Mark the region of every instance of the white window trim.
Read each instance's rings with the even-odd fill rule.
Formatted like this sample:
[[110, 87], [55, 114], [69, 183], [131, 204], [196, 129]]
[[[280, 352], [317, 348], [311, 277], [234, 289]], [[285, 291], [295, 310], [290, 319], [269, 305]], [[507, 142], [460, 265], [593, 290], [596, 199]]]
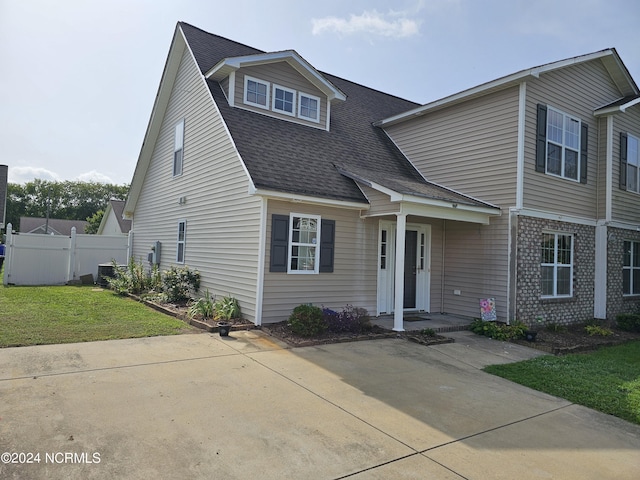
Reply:
[[[173, 177], [181, 176], [183, 172], [184, 162], [184, 126], [185, 122], [182, 118], [174, 127], [174, 146], [172, 164], [172, 169]], [[176, 154], [180, 151], [180, 156], [179, 171], [176, 167], [177, 165], [176, 158]]]
[[[550, 118], [549, 114], [547, 114], [547, 125], [546, 146], [545, 173], [552, 176], [579, 183], [581, 178], [581, 163], [582, 121], [578, 118], [564, 112], [558, 109], [548, 106], [548, 112], [552, 111], [563, 116], [563, 135], [562, 144], [558, 144], [558, 143], [549, 139], [548, 129]], [[577, 121], [578, 123], [578, 142], [577, 149], [567, 147], [565, 139], [565, 124], [566, 118]], [[561, 175], [549, 171], [548, 167], [549, 163], [548, 155], [549, 147], [549, 142], [561, 148]], [[567, 148], [577, 153], [577, 175], [576, 179], [565, 176], [565, 156]]]
[[[176, 238], [177, 241], [176, 246], [176, 262], [180, 264], [184, 264], [186, 255], [186, 227], [187, 223], [186, 219], [182, 219], [178, 221], [177, 237]], [[181, 225], [184, 225], [183, 232], [184, 230], [184, 238], [180, 241], [180, 229]], [[180, 245], [182, 245], [182, 261], [179, 257], [180, 251]]]
[[[573, 274], [574, 270], [575, 248], [575, 235], [572, 233], [556, 231], [546, 231], [546, 230], [541, 233], [555, 236], [554, 245], [554, 263], [546, 263], [540, 262], [541, 268], [547, 266], [554, 267], [554, 282], [553, 287], [554, 291], [554, 295], [541, 295], [541, 299], [569, 298], [573, 298], [574, 284], [574, 276]], [[569, 273], [570, 277], [570, 290], [569, 294], [557, 294], [557, 277], [558, 265], [562, 265], [562, 268], [567, 268], [566, 264], [558, 264], [558, 247], [557, 236], [569, 236], [571, 239], [571, 262], [568, 267], [570, 271]]]
[[[297, 101], [297, 92], [291, 89], [277, 84], [273, 84], [272, 103], [271, 107], [273, 111], [281, 114], [296, 117]], [[281, 90], [292, 94], [292, 111], [290, 112], [276, 108], [276, 88]]]
[[[292, 274], [319, 274], [320, 254], [321, 224], [321, 216], [317, 215], [294, 213], [290, 213], [289, 218], [289, 232], [287, 273]], [[302, 243], [298, 242], [294, 244], [293, 239], [293, 233], [294, 227], [293, 222], [295, 217], [307, 218], [316, 220], [317, 229], [316, 232], [316, 243]], [[310, 246], [315, 247], [314, 270], [295, 270], [291, 268], [291, 261], [293, 257], [292, 253], [294, 246]]]
[[[627, 170], [626, 175], [627, 175], [626, 186], [628, 192], [636, 193], [636, 194], [640, 193], [640, 138], [634, 135], [627, 133], [627, 158], [626, 166]], [[630, 139], [636, 140], [638, 147], [638, 151], [635, 164], [631, 164], [629, 152], [630, 152]], [[630, 186], [629, 165], [636, 167], [636, 190], [632, 190]]]
[[[269, 82], [253, 77], [245, 75], [244, 80], [244, 91], [243, 100], [245, 104], [253, 106], [259, 108], [267, 110], [271, 109], [271, 103], [270, 96], [271, 92], [270, 90], [271, 86]], [[251, 81], [262, 84], [266, 86], [266, 104], [264, 105], [258, 103], [252, 102], [248, 100], [248, 82]]]
[[[640, 267], [633, 267], [633, 244], [636, 243], [640, 243], [640, 242], [633, 240], [625, 240], [622, 242], [630, 242], [631, 244], [630, 265], [625, 267], [623, 259], [623, 270], [630, 270], [630, 284], [629, 282], [630, 289], [630, 293], [623, 293], [623, 297], [638, 297], [640, 294], [634, 293], [633, 276], [634, 270], [638, 270]], [[624, 251], [623, 254], [624, 256]]]
[[[298, 111], [297, 113], [299, 118], [311, 122], [320, 123], [320, 118], [321, 100], [319, 97], [302, 92], [298, 92]], [[317, 113], [317, 117], [316, 119], [302, 115], [301, 111], [302, 107], [302, 97], [306, 97], [313, 100], [317, 101], [318, 108]]]

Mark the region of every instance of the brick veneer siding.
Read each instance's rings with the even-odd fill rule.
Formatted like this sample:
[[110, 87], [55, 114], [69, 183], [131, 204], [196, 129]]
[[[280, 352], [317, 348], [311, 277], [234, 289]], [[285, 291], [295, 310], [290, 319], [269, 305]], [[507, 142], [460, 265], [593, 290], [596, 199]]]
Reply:
[[623, 263], [623, 255], [624, 241], [635, 241], [640, 242], [640, 232], [632, 230], [609, 227], [607, 231], [608, 241], [607, 270], [607, 303], [606, 314], [608, 320], [614, 320], [619, 313], [636, 313], [640, 312], [640, 296], [623, 296], [623, 279], [622, 275]]
[[[519, 216], [517, 233], [516, 319], [530, 325], [536, 324], [536, 317], [542, 317], [546, 323], [565, 324], [578, 323], [593, 319], [594, 309], [595, 249], [595, 227], [538, 218]], [[556, 232], [573, 234], [573, 294], [571, 298], [541, 299], [541, 244], [543, 232]]]

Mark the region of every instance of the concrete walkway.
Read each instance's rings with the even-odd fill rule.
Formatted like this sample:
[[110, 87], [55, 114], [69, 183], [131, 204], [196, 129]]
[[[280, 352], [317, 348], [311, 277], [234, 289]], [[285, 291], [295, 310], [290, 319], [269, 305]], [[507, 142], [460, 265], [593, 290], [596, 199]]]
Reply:
[[290, 349], [258, 331], [234, 332], [227, 340], [208, 333], [91, 343], [0, 349], [0, 451], [25, 454], [1, 458], [0, 479], [359, 479], [637, 479], [640, 468], [640, 427], [511, 383], [478, 370], [486, 364], [508, 362], [539, 355], [535, 350], [473, 336], [467, 332], [452, 333], [457, 343], [427, 347], [399, 339], [391, 339]]

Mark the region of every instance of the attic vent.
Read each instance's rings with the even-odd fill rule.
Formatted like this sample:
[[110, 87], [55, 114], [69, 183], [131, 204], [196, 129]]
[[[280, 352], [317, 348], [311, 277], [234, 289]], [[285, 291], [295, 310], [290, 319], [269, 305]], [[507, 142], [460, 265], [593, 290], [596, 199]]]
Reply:
[[182, 196], [180, 197], [179, 198], [179, 204], [182, 205], [187, 203], [187, 198], [186, 196]]

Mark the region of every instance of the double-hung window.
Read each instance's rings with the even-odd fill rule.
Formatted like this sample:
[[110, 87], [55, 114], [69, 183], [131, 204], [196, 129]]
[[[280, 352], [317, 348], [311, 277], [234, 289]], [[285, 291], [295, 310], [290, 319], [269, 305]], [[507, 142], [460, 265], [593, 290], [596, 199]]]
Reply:
[[623, 295], [640, 295], [640, 242], [632, 241], [624, 241], [623, 264]]
[[547, 173], [575, 180], [579, 180], [580, 156], [580, 120], [574, 118], [555, 109], [549, 108], [547, 118]]
[[320, 120], [319, 115], [320, 99], [314, 96], [302, 93], [299, 93], [299, 99], [298, 116], [303, 119], [312, 121], [317, 122]]
[[292, 116], [295, 116], [295, 111], [296, 91], [278, 85], [274, 85], [273, 92], [273, 96], [272, 109], [277, 112]]
[[175, 125], [174, 136], [174, 143], [173, 166], [173, 176], [178, 176], [182, 174], [183, 167], [184, 149], [184, 119]]
[[557, 297], [571, 297], [573, 293], [573, 235], [560, 233], [543, 233], [541, 245], [541, 283], [542, 297], [550, 298]]
[[270, 106], [269, 99], [270, 101], [270, 87], [269, 83], [249, 76], [245, 76], [245, 90], [244, 103], [268, 110]]
[[290, 217], [290, 226], [289, 230], [290, 236], [289, 246], [290, 246], [289, 264], [288, 273], [318, 273], [318, 241], [320, 237], [320, 216], [299, 215], [293, 214]]
[[621, 185], [629, 191], [640, 193], [640, 158], [639, 139], [629, 134], [623, 134], [621, 144], [621, 161], [622, 159], [621, 169], [626, 169], [626, 181], [624, 185]]
[[186, 220], [181, 220], [178, 222], [177, 243], [176, 258], [176, 262], [183, 264], [185, 261], [186, 236]]

